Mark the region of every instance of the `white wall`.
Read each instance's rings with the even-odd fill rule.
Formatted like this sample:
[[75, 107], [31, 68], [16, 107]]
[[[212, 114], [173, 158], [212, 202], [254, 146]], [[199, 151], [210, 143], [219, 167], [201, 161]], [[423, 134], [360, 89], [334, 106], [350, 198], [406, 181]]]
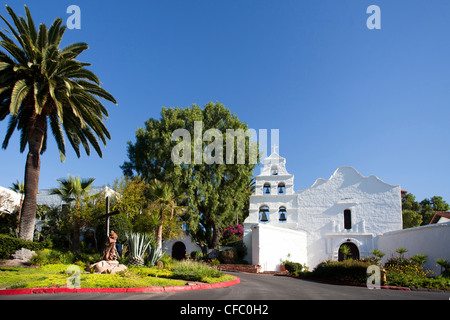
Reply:
[[383, 263], [392, 256], [397, 256], [398, 254], [394, 251], [401, 247], [406, 249], [409, 251], [404, 255], [407, 257], [411, 257], [417, 254], [422, 254], [429, 255], [426, 264], [426, 268], [433, 271], [438, 275], [440, 274], [440, 266], [436, 266], [435, 260], [441, 258], [450, 260], [450, 222], [446, 223], [434, 224], [430, 225], [389, 232], [379, 236], [377, 240], [377, 246], [380, 251], [384, 253]]
[[[387, 184], [374, 176], [364, 177], [351, 167], [340, 167], [328, 180], [319, 179], [310, 187], [298, 193], [298, 228], [308, 231], [308, 266], [312, 269], [320, 262], [330, 259], [337, 259], [337, 252], [339, 244], [349, 239], [359, 248], [361, 257], [367, 257], [373, 248], [372, 239], [376, 236], [388, 231], [402, 229], [401, 196], [400, 187]], [[348, 230], [344, 229], [344, 212], [347, 209], [351, 210], [351, 220], [352, 228]]]
[[163, 243], [162, 248], [165, 253], [171, 256], [172, 256], [172, 248], [175, 243], [179, 241], [183, 242], [185, 244], [186, 248], [186, 254], [190, 254], [193, 251], [200, 251], [201, 253], [201, 248], [196, 244], [192, 241], [191, 237], [184, 232], [183, 231], [183, 235], [180, 238], [176, 239], [172, 239], [167, 241], [163, 241]]
[[277, 227], [267, 224], [258, 224], [253, 226], [252, 227], [252, 264], [261, 266], [261, 271], [280, 271], [281, 261], [286, 260], [302, 263], [302, 264], [307, 263], [307, 252], [306, 247], [307, 239], [306, 232]]

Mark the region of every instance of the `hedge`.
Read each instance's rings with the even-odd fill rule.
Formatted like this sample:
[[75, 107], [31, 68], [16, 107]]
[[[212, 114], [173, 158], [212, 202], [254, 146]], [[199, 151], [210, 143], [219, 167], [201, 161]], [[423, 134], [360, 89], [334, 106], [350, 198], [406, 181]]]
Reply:
[[367, 274], [367, 268], [373, 263], [354, 260], [346, 260], [344, 261], [326, 261], [319, 264], [314, 270], [311, 275], [311, 276], [329, 280], [351, 283], [362, 285], [366, 285], [368, 275]]
[[23, 248], [35, 251], [45, 249], [43, 248], [48, 247], [48, 243], [44, 242], [34, 242], [21, 239], [12, 237], [7, 235], [0, 234], [0, 259], [9, 259], [14, 252]]

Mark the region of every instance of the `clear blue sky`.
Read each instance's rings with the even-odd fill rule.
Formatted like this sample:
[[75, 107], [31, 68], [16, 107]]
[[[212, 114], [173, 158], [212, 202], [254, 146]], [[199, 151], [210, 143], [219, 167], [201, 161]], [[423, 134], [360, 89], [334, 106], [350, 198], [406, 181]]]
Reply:
[[[194, 103], [202, 106], [210, 101], [222, 103], [253, 129], [280, 129], [280, 154], [287, 158], [287, 170], [295, 175], [295, 190], [308, 188], [318, 178], [329, 178], [339, 166], [352, 166], [365, 176], [374, 174], [387, 183], [398, 185], [416, 195], [417, 200], [440, 194], [450, 203], [450, 131], [448, 127], [450, 112], [450, 1], [446, 0], [320, 0], [247, 0], [115, 1], [97, 0], [47, 1], [6, 1], [20, 15], [24, 15], [23, 4], [28, 4], [36, 23], [50, 24], [55, 17], [69, 18], [66, 8], [73, 3], [81, 7], [81, 30], [66, 30], [64, 45], [80, 41], [87, 42], [91, 48], [80, 56], [80, 60], [92, 63], [91, 69], [99, 76], [105, 88], [117, 98], [118, 106], [106, 103], [111, 115], [106, 124], [112, 136], [101, 159], [94, 153], [88, 158], [84, 153], [79, 160], [70, 148], [65, 163], [60, 162], [55, 142], [50, 138], [47, 151], [42, 158], [40, 189], [57, 186], [56, 180], [69, 174], [96, 178], [96, 185], [108, 184], [121, 175], [120, 165], [127, 160], [126, 142], [134, 139], [136, 129], [151, 117], [159, 118], [161, 107], [187, 107]], [[26, 154], [19, 154], [19, 132], [15, 132], [7, 150], [0, 150], [0, 185], [8, 187], [17, 179], [23, 179]], [[368, 30], [366, 8], [373, 3], [381, 8], [381, 30]], [[0, 140], [4, 138], [7, 120], [0, 123]], [[2, 4], [0, 14], [8, 16]]]

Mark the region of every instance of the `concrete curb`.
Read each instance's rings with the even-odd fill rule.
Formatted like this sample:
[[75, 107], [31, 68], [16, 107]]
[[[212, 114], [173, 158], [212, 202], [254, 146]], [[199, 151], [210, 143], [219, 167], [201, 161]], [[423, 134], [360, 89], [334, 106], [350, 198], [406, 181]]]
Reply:
[[165, 292], [184, 291], [199, 290], [221, 288], [232, 286], [240, 283], [240, 279], [235, 276], [235, 280], [225, 282], [210, 284], [199, 284], [180, 286], [154, 287], [143, 287], [121, 288], [82, 288], [78, 289], [60, 288], [42, 288], [20, 289], [6, 289], [0, 290], [0, 295], [15, 295], [38, 294], [70, 293], [144, 293]]
[[[275, 276], [280, 276], [296, 278], [306, 280], [316, 281], [321, 282], [340, 285], [355, 286], [362, 287], [366, 287], [366, 286], [358, 284], [331, 280], [323, 279], [319, 278], [307, 277], [288, 275], [282, 275], [280, 274]], [[375, 288], [378, 289], [396, 290], [405, 291], [411, 291], [411, 289], [407, 287], [386, 286], [382, 286]]]

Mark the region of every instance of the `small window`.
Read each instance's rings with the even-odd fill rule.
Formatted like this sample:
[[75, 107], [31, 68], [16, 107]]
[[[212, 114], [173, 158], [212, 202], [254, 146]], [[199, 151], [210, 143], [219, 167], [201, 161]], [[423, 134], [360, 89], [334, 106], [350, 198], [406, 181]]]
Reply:
[[269, 210], [268, 206], [261, 206], [259, 210], [259, 221], [263, 223], [270, 221], [269, 220]]
[[351, 210], [347, 209], [345, 210], [344, 211], [344, 228], [348, 230], [352, 228], [351, 215]]
[[269, 183], [265, 183], [263, 189], [264, 194], [271, 194], [271, 187]]
[[286, 208], [284, 207], [280, 207], [279, 210], [279, 222], [286, 222], [287, 220], [287, 215]]
[[284, 194], [286, 193], [285, 184], [283, 183], [279, 183], [278, 186], [278, 194]]
[[276, 165], [272, 165], [271, 168], [271, 175], [278, 175], [278, 167]]

